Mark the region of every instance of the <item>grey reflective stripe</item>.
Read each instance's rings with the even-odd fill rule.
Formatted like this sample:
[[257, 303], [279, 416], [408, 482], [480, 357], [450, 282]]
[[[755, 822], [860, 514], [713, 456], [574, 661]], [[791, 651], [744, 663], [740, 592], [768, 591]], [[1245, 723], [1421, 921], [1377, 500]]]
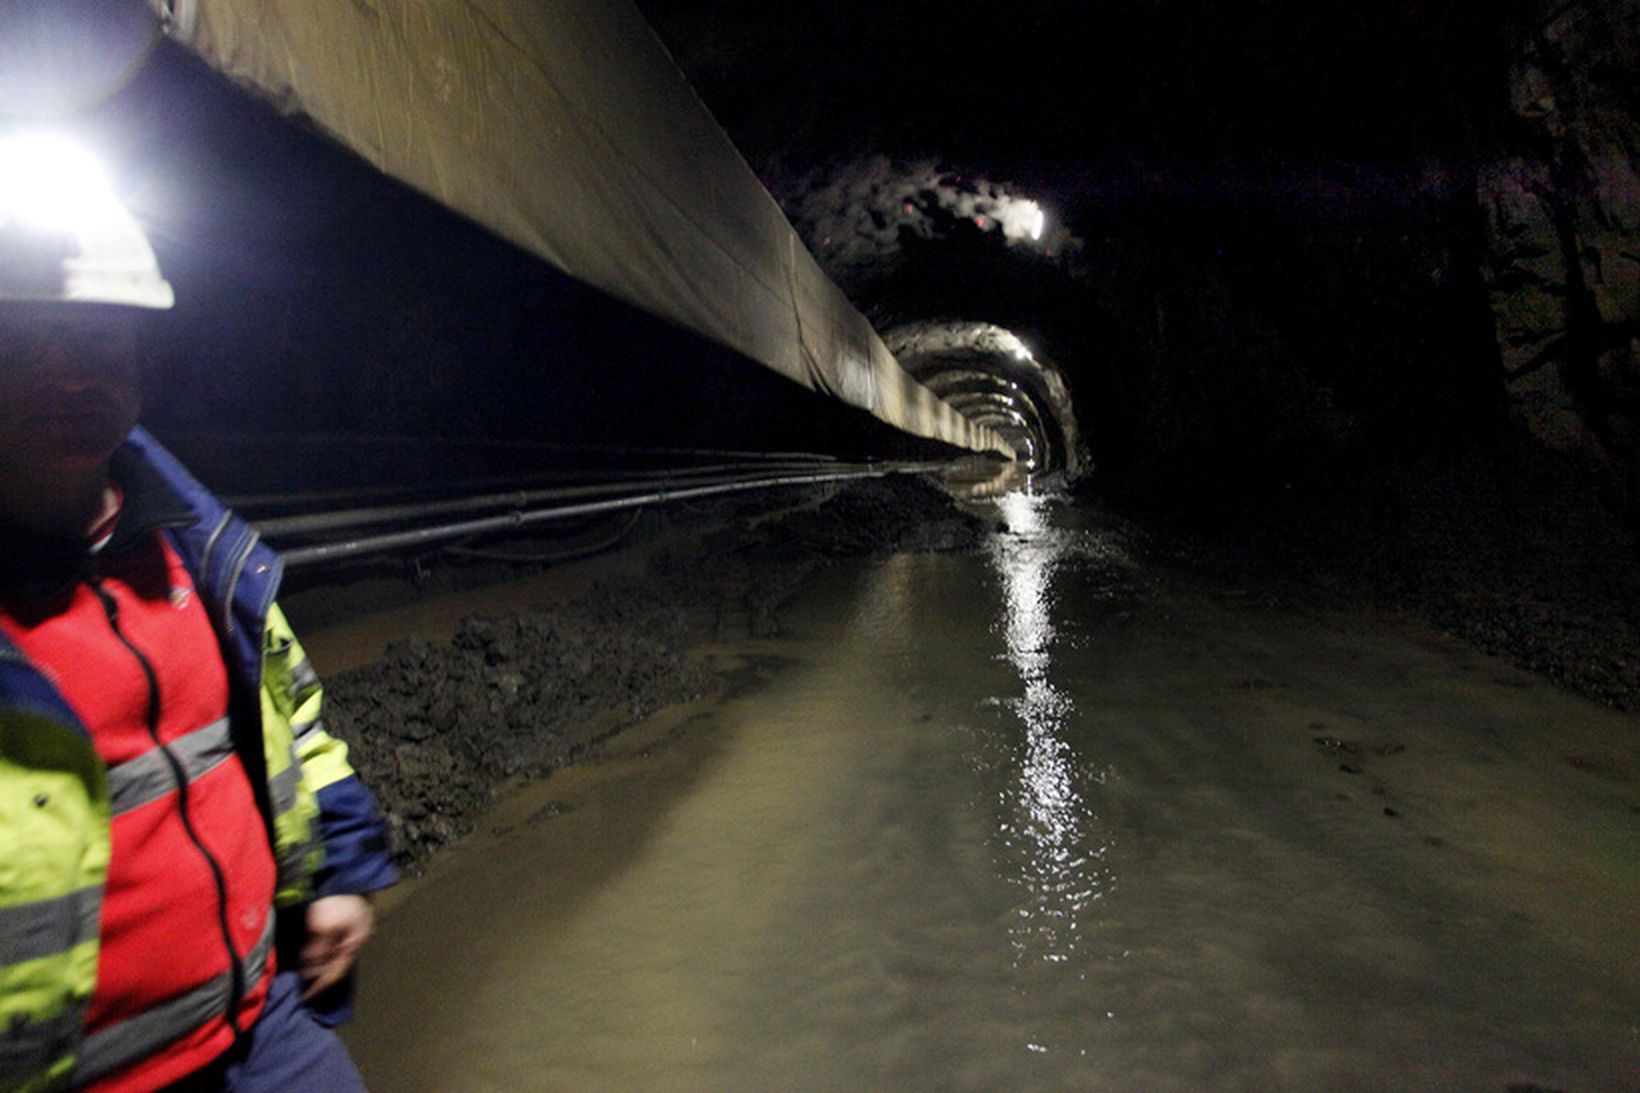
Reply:
[[222, 600], [222, 633], [230, 636], [234, 633], [233, 620], [234, 598], [238, 582], [254, 548], [259, 540], [259, 534], [246, 526], [247, 537], [231, 563]]
[[316, 718], [309, 721], [292, 723], [292, 729], [294, 741], [299, 743], [315, 732], [324, 731], [323, 718]]
[[10, 1089], [37, 1078], [59, 1058], [71, 1051], [82, 1032], [87, 1008], [84, 1003], [71, 1004], [62, 1012], [46, 1020], [21, 1022], [0, 1027], [0, 1088]]
[[294, 807], [297, 799], [297, 788], [300, 776], [300, 767], [293, 751], [289, 766], [269, 779], [270, 804], [275, 817], [282, 816]]
[[[80, 1047], [71, 1079], [72, 1086], [88, 1083], [145, 1057], [212, 1020], [226, 1017], [232, 1000], [232, 973], [224, 971], [193, 990], [153, 1007], [136, 1016], [99, 1030], [85, 1038]], [[274, 915], [270, 909], [261, 938], [241, 963], [246, 990], [261, 980], [274, 940]]]
[[319, 677], [309, 660], [304, 659], [290, 668], [292, 690], [298, 692], [308, 689], [321, 683]]
[[230, 518], [230, 512], [224, 512], [210, 534], [202, 554], [199, 570], [202, 578], [208, 578], [213, 555], [215, 551], [222, 532], [227, 528]]
[[167, 750], [180, 764], [187, 782], [191, 783], [210, 771], [232, 755], [232, 742], [227, 717], [213, 723], [111, 768], [108, 775], [112, 814], [116, 816], [158, 799], [178, 788], [171, 766], [164, 755]]
[[0, 908], [0, 965], [9, 965], [62, 953], [99, 933], [102, 890], [98, 885], [54, 898]]

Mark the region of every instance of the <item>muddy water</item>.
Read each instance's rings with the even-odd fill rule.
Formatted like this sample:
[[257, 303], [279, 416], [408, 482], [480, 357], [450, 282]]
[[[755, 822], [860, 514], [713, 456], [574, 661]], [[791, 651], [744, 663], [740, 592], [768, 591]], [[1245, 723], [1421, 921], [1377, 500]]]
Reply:
[[1017, 494], [992, 503], [1006, 526], [983, 557], [901, 556], [830, 576], [785, 617], [788, 637], [731, 651], [745, 668], [723, 700], [666, 714], [608, 762], [551, 779], [503, 803], [478, 835], [389, 903], [361, 985], [362, 1016], [347, 1037], [375, 1090], [1257, 1090], [1634, 1089], [1640, 1068], [1638, 725], [1407, 623], [1271, 605], [1228, 589], [1181, 587], [1140, 571], [1098, 527], [1077, 527], [1045, 501]]

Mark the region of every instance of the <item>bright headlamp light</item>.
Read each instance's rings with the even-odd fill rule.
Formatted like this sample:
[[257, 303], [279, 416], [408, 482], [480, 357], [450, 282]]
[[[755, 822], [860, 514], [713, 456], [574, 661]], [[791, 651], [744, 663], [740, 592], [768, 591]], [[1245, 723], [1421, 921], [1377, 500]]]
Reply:
[[26, 134], [0, 140], [0, 299], [97, 303], [160, 309], [172, 307], [175, 295], [161, 273], [145, 233], [114, 192], [96, 159], [80, 146], [56, 134]]

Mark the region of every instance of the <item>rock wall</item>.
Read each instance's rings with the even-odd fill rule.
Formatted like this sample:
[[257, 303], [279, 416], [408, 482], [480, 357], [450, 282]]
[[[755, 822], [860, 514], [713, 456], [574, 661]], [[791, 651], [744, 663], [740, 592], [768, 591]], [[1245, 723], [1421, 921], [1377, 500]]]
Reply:
[[1487, 274], [1500, 354], [1512, 405], [1537, 440], [1552, 451], [1568, 453], [1593, 473], [1609, 502], [1632, 518], [1640, 511], [1640, 202], [1640, 11], [1640, 0], [1549, 0], [1523, 28], [1511, 68], [1511, 103], [1517, 127], [1511, 153], [1480, 172], [1478, 193], [1487, 228]]

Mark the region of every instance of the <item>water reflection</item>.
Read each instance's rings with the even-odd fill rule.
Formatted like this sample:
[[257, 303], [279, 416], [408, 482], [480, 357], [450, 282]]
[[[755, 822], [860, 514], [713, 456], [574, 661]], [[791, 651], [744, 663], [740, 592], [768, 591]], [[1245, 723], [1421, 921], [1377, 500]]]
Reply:
[[1007, 657], [1023, 683], [1023, 694], [1007, 702], [1025, 730], [1016, 747], [1018, 775], [1004, 790], [1000, 833], [1010, 867], [1026, 895], [1011, 932], [1017, 962], [1067, 963], [1077, 954], [1088, 908], [1109, 888], [1110, 876], [1104, 860], [1109, 844], [1098, 837], [1097, 820], [1087, 796], [1088, 777], [1069, 738], [1068, 727], [1076, 711], [1073, 700], [1050, 678], [1055, 637], [1053, 580], [1068, 551], [1068, 538], [1047, 520], [1047, 499], [1018, 491], [997, 500], [1007, 531], [993, 537], [991, 555], [1004, 591], [1003, 633]]

